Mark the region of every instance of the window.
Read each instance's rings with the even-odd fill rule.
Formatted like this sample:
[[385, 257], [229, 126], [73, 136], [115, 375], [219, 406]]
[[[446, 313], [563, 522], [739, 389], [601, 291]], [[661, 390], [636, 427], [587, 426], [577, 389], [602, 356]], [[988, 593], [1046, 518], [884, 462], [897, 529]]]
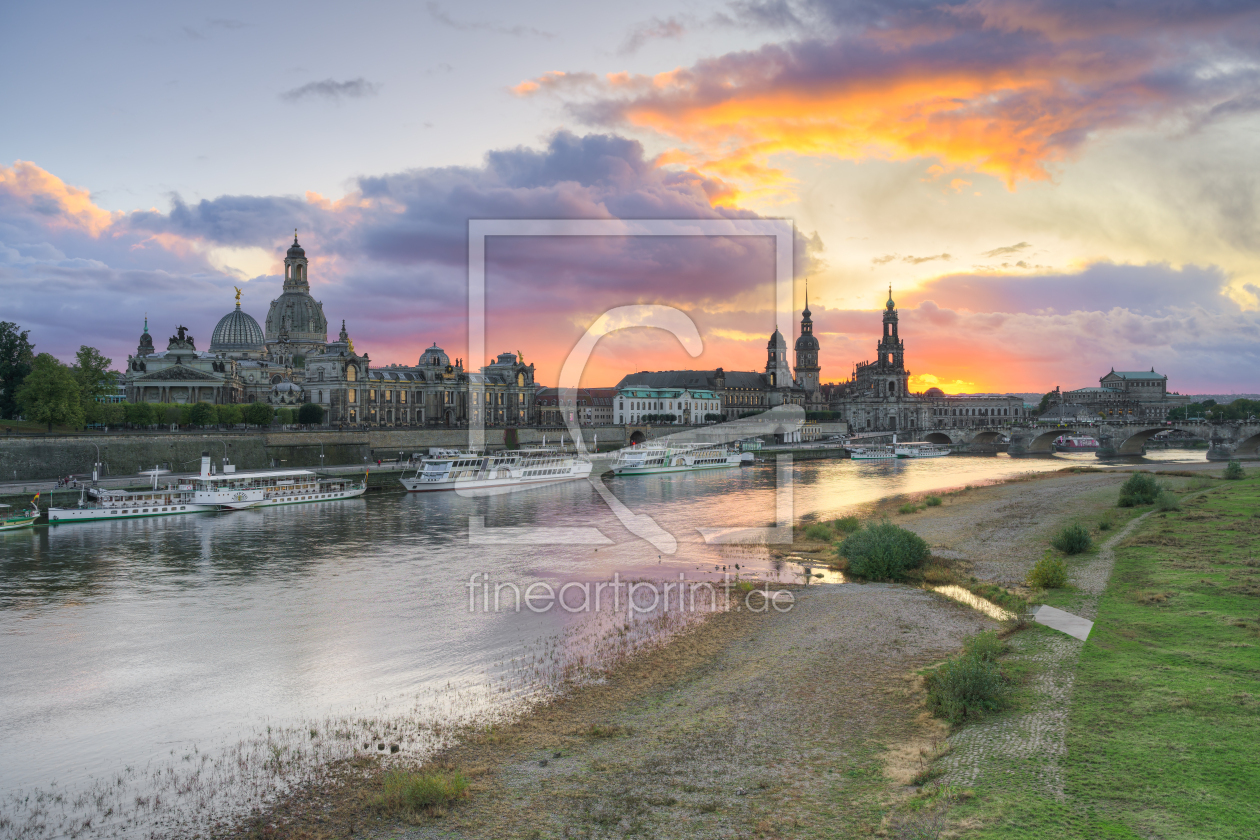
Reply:
[[392, 389], [384, 391], [384, 402], [388, 403], [392, 402]]
[[357, 368], [352, 365], [346, 367], [346, 380], [352, 382], [357, 381]]
[[407, 401], [407, 391], [399, 391], [399, 401], [401, 405], [406, 405]]
[[369, 402], [374, 402], [377, 398], [377, 393], [375, 389], [369, 389]]
[[[348, 403], [352, 404], [356, 403], [356, 395], [357, 397], [356, 389], [348, 389]], [[352, 420], [353, 418], [353, 411], [352, 413]]]

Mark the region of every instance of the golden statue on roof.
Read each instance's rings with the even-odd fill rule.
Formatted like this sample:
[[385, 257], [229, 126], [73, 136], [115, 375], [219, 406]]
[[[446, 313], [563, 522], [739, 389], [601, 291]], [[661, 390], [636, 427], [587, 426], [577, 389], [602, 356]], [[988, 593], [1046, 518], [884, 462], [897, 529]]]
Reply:
[[239, 305], [242, 293], [240, 288], [234, 286], [236, 303]]

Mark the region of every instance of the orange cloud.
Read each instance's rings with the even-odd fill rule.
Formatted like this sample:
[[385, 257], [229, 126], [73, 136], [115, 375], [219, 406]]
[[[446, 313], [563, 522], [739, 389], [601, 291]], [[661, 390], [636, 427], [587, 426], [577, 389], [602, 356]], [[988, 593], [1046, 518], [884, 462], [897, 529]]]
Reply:
[[11, 168], [0, 167], [0, 188], [28, 209], [37, 210], [44, 219], [56, 225], [79, 228], [96, 237], [105, 231], [116, 219], [121, 218], [122, 213], [111, 213], [96, 206], [87, 190], [68, 185], [59, 178], [30, 162], [16, 161]]
[[[883, 18], [861, 31], [847, 26], [833, 41], [803, 40], [705, 60], [693, 66], [650, 75], [550, 74], [517, 87], [569, 97], [569, 110], [589, 123], [646, 129], [679, 142], [698, 170], [738, 181], [743, 193], [787, 191], [793, 183], [773, 161], [782, 156], [834, 157], [848, 159], [930, 159], [937, 175], [959, 170], [995, 176], [1012, 188], [1022, 180], [1045, 180], [1097, 131], [1176, 118], [1218, 116], [1246, 98], [1256, 57], [1244, 39], [1227, 39], [1228, 32], [1255, 23], [1260, 11], [1239, 6], [1235, 10], [1125, 6], [1116, 9], [1055, 3], [978, 0], [945, 9], [888, 7]], [[970, 182], [955, 177], [950, 186], [959, 191]]]

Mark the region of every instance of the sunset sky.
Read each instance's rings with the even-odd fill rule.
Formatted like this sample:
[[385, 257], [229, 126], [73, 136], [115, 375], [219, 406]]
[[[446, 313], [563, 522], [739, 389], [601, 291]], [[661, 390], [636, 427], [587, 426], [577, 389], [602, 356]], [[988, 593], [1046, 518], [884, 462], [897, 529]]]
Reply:
[[[1258, 392], [1260, 375], [1260, 3], [1165, 0], [969, 0], [965, 2], [645, 2], [624, 6], [582, 3], [46, 3], [7, 8], [0, 32], [0, 292], [0, 317], [29, 329], [36, 348], [69, 360], [80, 344], [95, 344], [122, 368], [147, 316], [159, 348], [181, 323], [203, 348], [241, 285], [244, 308], [261, 323], [279, 289], [282, 257], [297, 227], [334, 337], [341, 320], [375, 364], [412, 363], [432, 342], [466, 358], [467, 226], [469, 218], [788, 218], [796, 224], [797, 310], [808, 286], [825, 381], [840, 381], [872, 354], [889, 285], [899, 307], [913, 385], [955, 392], [1044, 390], [1092, 385], [1109, 369], [1159, 369], [1181, 393]], [[578, 337], [604, 309], [631, 303], [671, 303], [692, 315], [706, 344], [696, 359], [662, 331], [635, 329], [604, 338], [582, 384], [611, 386], [627, 371], [680, 367], [761, 369], [772, 324], [773, 253], [770, 240], [552, 239], [491, 241], [488, 260], [488, 355], [520, 350], [549, 385]]]

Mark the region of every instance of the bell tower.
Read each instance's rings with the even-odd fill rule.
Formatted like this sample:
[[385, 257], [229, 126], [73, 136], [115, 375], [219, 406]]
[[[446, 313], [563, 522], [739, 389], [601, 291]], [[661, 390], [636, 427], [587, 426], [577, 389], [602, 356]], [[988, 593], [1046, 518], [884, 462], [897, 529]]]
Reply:
[[296, 291], [309, 292], [308, 263], [304, 249], [299, 245], [296, 229], [293, 244], [288, 250], [284, 262], [285, 269], [284, 282], [284, 291]]
[[800, 325], [800, 335], [795, 343], [795, 363], [796, 385], [812, 395], [820, 390], [819, 342], [813, 334], [812, 314], [808, 305], [808, 287], [806, 283], [806, 293], [805, 304]]

